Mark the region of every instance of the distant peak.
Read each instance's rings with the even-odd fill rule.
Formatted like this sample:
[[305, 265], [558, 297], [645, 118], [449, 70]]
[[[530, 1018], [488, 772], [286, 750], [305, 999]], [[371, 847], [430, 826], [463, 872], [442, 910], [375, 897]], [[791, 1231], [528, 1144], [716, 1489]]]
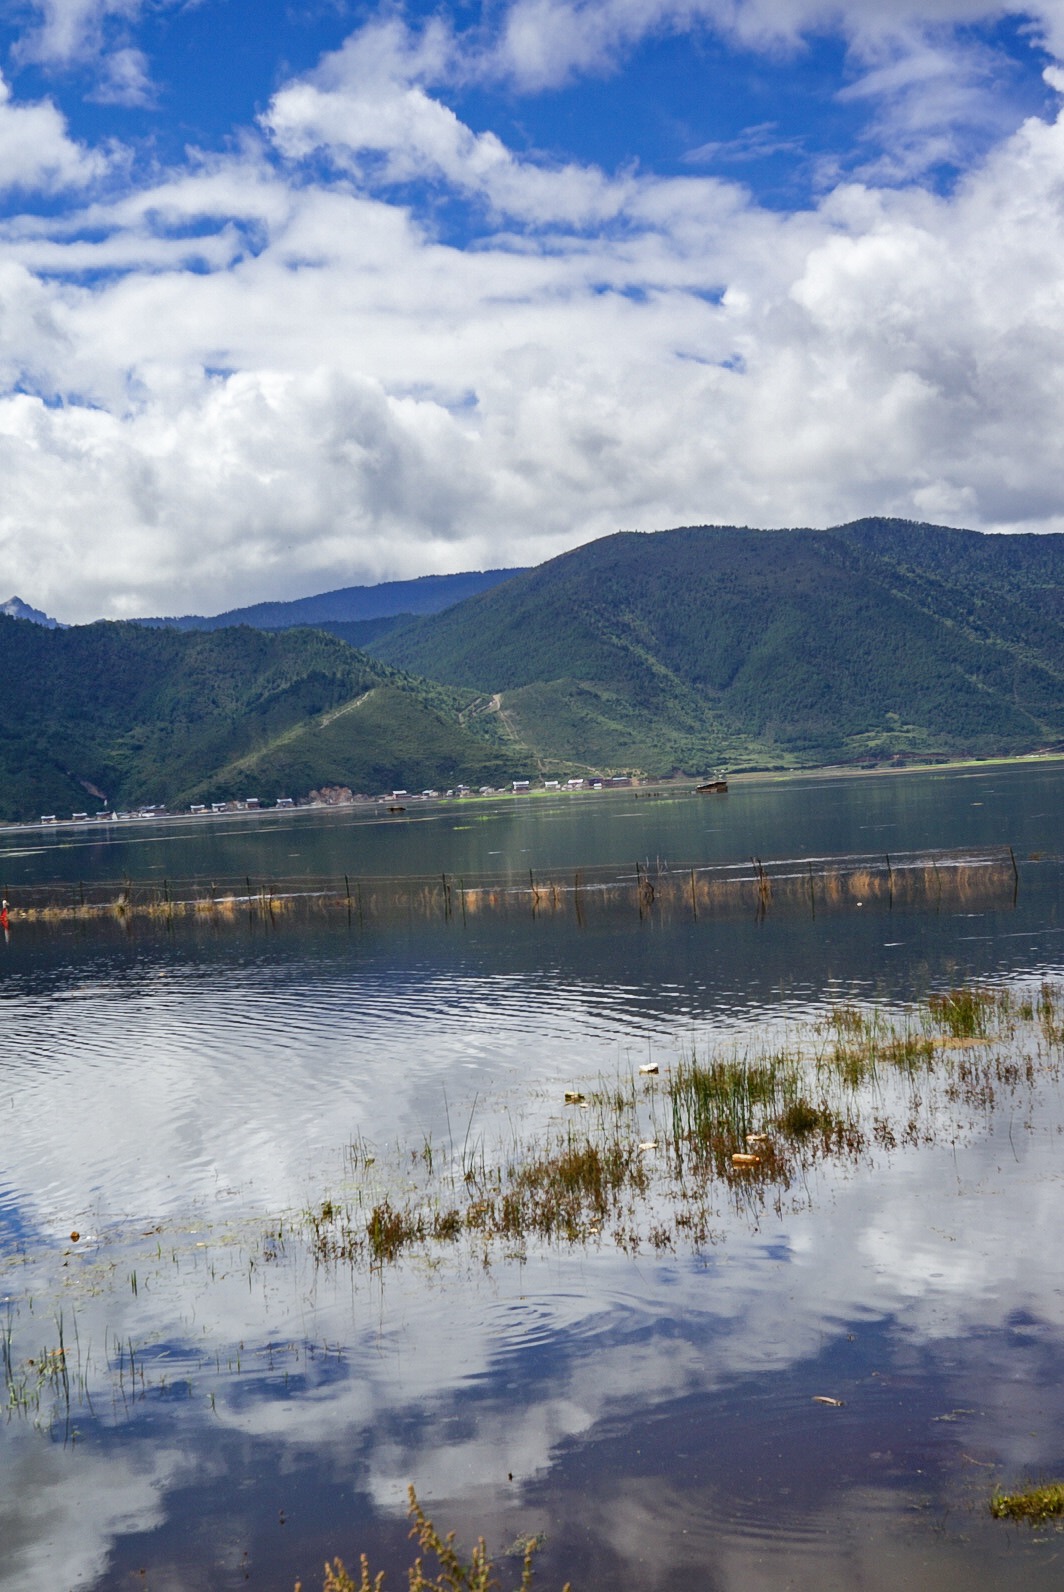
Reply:
[[25, 603], [21, 598], [16, 595], [4, 603], [0, 604], [0, 613], [5, 614], [10, 617], [29, 621], [51, 629], [60, 628], [59, 622], [41, 611]]

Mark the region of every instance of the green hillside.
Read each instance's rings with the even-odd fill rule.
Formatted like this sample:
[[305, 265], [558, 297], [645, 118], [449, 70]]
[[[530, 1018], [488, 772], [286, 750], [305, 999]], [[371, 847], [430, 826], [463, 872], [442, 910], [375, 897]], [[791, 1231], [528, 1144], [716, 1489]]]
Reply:
[[466, 730], [459, 716], [470, 695], [414, 680], [316, 630], [265, 633], [247, 628], [187, 633], [108, 622], [56, 631], [0, 615], [0, 670], [5, 683], [0, 702], [0, 816], [10, 819], [147, 802], [182, 803], [256, 795], [271, 803], [278, 794], [299, 796], [320, 785], [339, 784], [373, 793], [401, 786], [416, 788], [445, 781], [496, 782], [508, 776], [514, 760], [499, 749], [506, 735], [493, 723]]
[[[105, 623], [56, 631], [0, 614], [0, 818], [158, 802], [170, 805], [254, 795], [267, 802], [335, 784], [366, 792], [501, 782], [518, 775], [782, 766], [906, 755], [1014, 753], [1064, 743], [1064, 536], [991, 536], [887, 520], [866, 521], [825, 531], [760, 531], [708, 527], [608, 536], [431, 616], [339, 625], [343, 638], [307, 628], [270, 632], [243, 627], [200, 632]], [[346, 644], [353, 634], [378, 656]]]
[[1064, 536], [993, 536], [889, 520], [868, 520], [826, 531], [697, 527], [650, 534], [620, 533], [578, 549], [436, 616], [408, 622], [366, 643], [380, 658], [436, 679], [499, 694], [498, 706], [512, 732], [536, 746], [543, 768], [579, 760], [584, 766], [703, 769], [713, 764], [784, 764], [895, 754], [1018, 752], [1064, 739]]

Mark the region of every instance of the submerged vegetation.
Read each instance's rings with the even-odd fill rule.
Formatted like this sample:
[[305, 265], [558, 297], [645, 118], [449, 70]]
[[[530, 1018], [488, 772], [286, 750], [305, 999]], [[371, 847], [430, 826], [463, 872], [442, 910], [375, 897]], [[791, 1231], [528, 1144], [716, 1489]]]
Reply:
[[412, 1152], [405, 1192], [361, 1147], [351, 1155], [345, 1190], [304, 1215], [312, 1251], [321, 1262], [363, 1262], [374, 1268], [463, 1239], [486, 1261], [494, 1246], [521, 1255], [529, 1243], [576, 1244], [610, 1240], [626, 1251], [712, 1242], [719, 1199], [752, 1213], [811, 1203], [817, 1171], [831, 1163], [843, 1169], [905, 1147], [955, 1142], [990, 1123], [997, 1104], [1032, 1096], [1041, 1082], [1061, 1075], [1063, 1030], [1061, 989], [1045, 983], [1029, 998], [1000, 988], [957, 988], [899, 1013], [844, 1004], [785, 1044], [753, 1054], [682, 1055], [670, 1070], [649, 1067], [605, 1087], [566, 1091], [553, 1122], [539, 1137], [514, 1135], [507, 1146], [490, 1155], [482, 1139], [456, 1153], [426, 1145]]
[[[500, 1586], [484, 1537], [479, 1538], [466, 1562], [456, 1548], [454, 1531], [442, 1537], [421, 1507], [413, 1486], [408, 1489], [409, 1513], [413, 1522], [410, 1535], [416, 1537], [421, 1552], [408, 1571], [408, 1592], [497, 1592]], [[339, 1557], [326, 1565], [322, 1592], [384, 1592], [385, 1578], [383, 1571], [372, 1577], [367, 1555], [360, 1556], [359, 1580], [354, 1580]], [[536, 1545], [535, 1540], [525, 1540], [521, 1578], [514, 1592], [530, 1592], [533, 1584], [533, 1561]], [[430, 1578], [422, 1555], [430, 1555], [437, 1565], [436, 1573]], [[295, 1592], [302, 1592], [302, 1584], [297, 1582]], [[569, 1592], [568, 1582], [562, 1592]]]

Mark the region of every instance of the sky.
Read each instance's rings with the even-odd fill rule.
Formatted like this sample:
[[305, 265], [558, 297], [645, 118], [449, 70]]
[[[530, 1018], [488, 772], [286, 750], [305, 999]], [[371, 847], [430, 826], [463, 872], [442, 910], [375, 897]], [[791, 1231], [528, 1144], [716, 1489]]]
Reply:
[[875, 513], [994, 531], [1064, 531], [1064, 0], [1018, 9], [972, 0], [457, 0], [437, 6], [287, 0], [0, 0], [0, 599], [15, 594], [67, 622], [221, 610], [368, 582], [538, 562], [603, 534], [687, 524], [828, 525]]

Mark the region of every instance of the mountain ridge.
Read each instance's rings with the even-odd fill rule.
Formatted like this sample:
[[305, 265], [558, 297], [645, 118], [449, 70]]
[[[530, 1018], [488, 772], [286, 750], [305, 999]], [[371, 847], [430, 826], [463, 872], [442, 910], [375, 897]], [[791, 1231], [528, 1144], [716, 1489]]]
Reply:
[[173, 628], [181, 630], [218, 630], [244, 624], [258, 629], [275, 630], [327, 623], [347, 624], [380, 621], [398, 616], [435, 613], [525, 571], [521, 569], [498, 569], [483, 571], [469, 571], [448, 575], [427, 575], [408, 580], [347, 587], [296, 599], [257, 603], [211, 616], [194, 615], [141, 618], [131, 622], [150, 628]]
[[513, 724], [548, 757], [574, 756], [582, 743], [604, 748], [619, 714], [628, 726], [615, 744], [638, 763], [704, 766], [698, 749], [708, 738], [724, 761], [831, 761], [883, 755], [1023, 750], [1064, 736], [1064, 536], [992, 537], [982, 533], [880, 518], [819, 530], [700, 526], [651, 533], [623, 532], [571, 551], [437, 616], [408, 621], [365, 643], [373, 656], [453, 685], [499, 692]]

